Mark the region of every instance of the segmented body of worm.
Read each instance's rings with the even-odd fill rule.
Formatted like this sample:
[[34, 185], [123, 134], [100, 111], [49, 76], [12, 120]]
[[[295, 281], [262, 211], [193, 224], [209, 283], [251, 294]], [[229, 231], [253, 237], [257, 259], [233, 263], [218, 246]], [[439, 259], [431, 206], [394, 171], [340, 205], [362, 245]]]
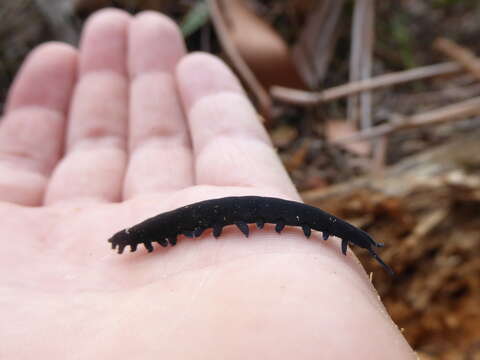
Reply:
[[175, 210], [163, 213], [148, 219], [132, 227], [119, 231], [108, 240], [114, 249], [118, 248], [118, 253], [122, 253], [127, 245], [133, 253], [137, 248], [138, 244], [143, 244], [149, 252], [154, 251], [151, 243], [155, 241], [164, 247], [177, 244], [177, 235], [184, 235], [188, 237], [199, 237], [207, 228], [212, 228], [214, 237], [220, 237], [223, 227], [230, 225], [236, 225], [243, 234], [248, 237], [249, 233], [248, 224], [256, 224], [257, 228], [262, 229], [265, 223], [275, 224], [275, 230], [279, 233], [287, 226], [301, 227], [306, 237], [310, 237], [312, 229], [323, 232], [323, 239], [327, 240], [331, 234], [342, 239], [341, 245], [342, 253], [346, 256], [348, 243], [354, 244], [367, 250], [382, 266], [386, 271], [393, 275], [393, 270], [378, 256], [373, 247], [383, 247], [382, 243], [375, 242], [368, 233], [341, 219], [318, 208], [301, 203], [277, 198], [254, 196], [245, 196], [241, 197], [228, 197], [203, 201], [181, 207]]

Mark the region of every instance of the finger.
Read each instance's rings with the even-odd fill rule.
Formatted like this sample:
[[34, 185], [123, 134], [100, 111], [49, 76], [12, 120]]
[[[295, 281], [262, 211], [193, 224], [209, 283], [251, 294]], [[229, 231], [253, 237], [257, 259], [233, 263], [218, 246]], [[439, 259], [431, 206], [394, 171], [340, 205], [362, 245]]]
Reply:
[[245, 95], [238, 81], [231, 71], [218, 59], [209, 55], [200, 53], [184, 57], [177, 68], [177, 79], [181, 96], [188, 116], [195, 158], [196, 183], [203, 184], [230, 186], [250, 186], [271, 188], [293, 198], [298, 198], [298, 194], [281, 163], [257, 114]]
[[67, 110], [75, 82], [77, 67], [77, 51], [68, 45], [57, 43], [48, 43], [38, 47], [30, 54], [19, 72], [10, 91], [6, 107], [7, 112], [0, 124], [0, 201], [7, 201], [32, 206], [41, 204], [51, 171], [61, 155], [63, 143]]
[[46, 199], [46, 203], [76, 199], [92, 198], [107, 201], [115, 201], [120, 199], [126, 160], [126, 136], [128, 109], [128, 82], [126, 72], [127, 32], [130, 16], [123, 11], [108, 9], [96, 13], [87, 21], [81, 42], [79, 64], [80, 70], [79, 81], [75, 90], [67, 133], [66, 155], [55, 170], [48, 188]]
[[125, 181], [124, 199], [143, 193], [176, 190], [193, 184], [193, 175], [192, 154], [188, 132], [173, 76], [173, 71], [178, 61], [185, 53], [185, 47], [178, 28], [168, 17], [152, 12], [143, 12], [133, 19], [129, 29], [129, 69], [132, 80], [130, 92], [131, 99], [129, 141], [130, 158]]

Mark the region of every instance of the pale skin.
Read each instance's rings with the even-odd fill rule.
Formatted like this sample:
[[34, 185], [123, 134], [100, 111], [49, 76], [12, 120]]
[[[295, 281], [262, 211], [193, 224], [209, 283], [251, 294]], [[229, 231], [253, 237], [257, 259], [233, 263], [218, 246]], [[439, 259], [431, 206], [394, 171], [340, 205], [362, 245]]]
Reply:
[[341, 254], [337, 237], [324, 242], [319, 233], [306, 240], [299, 228], [288, 228], [278, 236], [270, 225], [261, 231], [252, 229], [248, 240], [236, 228], [227, 228], [217, 241], [207, 232], [195, 241], [180, 237], [177, 247], [159, 248], [149, 255], [142, 246], [136, 252], [119, 255], [110, 249], [107, 239], [115, 232], [161, 212], [200, 200], [236, 195], [264, 195], [299, 200], [299, 196], [283, 168], [255, 112], [235, 76], [223, 62], [209, 54], [187, 54], [178, 28], [167, 17], [149, 11], [133, 16], [109, 8], [93, 15], [85, 25], [79, 50], [59, 43], [44, 44], [32, 52], [19, 72], [9, 94], [5, 113], [0, 125], [0, 359], [400, 359], [416, 359], [413, 352], [384, 309], [365, 272], [350, 250], [346, 257]]

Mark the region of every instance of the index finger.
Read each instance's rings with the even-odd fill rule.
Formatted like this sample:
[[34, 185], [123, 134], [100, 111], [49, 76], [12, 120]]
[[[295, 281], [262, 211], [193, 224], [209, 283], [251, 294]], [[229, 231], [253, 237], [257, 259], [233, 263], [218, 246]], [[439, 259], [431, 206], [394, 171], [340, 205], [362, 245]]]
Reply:
[[195, 161], [196, 183], [221, 186], [247, 186], [268, 188], [279, 192], [292, 199], [299, 199], [298, 194], [271, 143], [268, 135], [260, 121], [258, 115], [244, 93], [238, 80], [225, 64], [217, 58], [208, 54], [199, 53], [185, 56], [177, 67], [176, 77], [180, 93], [188, 119], [193, 145]]

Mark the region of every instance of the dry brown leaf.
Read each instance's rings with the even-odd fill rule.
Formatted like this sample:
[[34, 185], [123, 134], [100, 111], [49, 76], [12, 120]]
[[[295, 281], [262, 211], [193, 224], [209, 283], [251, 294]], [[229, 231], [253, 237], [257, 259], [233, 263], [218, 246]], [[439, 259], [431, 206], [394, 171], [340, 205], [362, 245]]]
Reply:
[[312, 189], [316, 189], [316, 190], [325, 188], [330, 185], [329, 184], [325, 178], [326, 177], [319, 174], [313, 175], [311, 175], [306, 178], [303, 184], [303, 188], [308, 190]]
[[231, 39], [241, 56], [248, 65], [262, 85], [267, 88], [273, 85], [279, 85], [305, 89], [305, 85], [301, 79], [292, 61], [290, 51], [286, 43], [271, 26], [252, 11], [243, 0], [231, 0], [221, 2]]
[[293, 171], [299, 168], [303, 165], [305, 164], [306, 156], [307, 158], [309, 148], [311, 143], [310, 139], [306, 138], [308, 139], [303, 140], [303, 141], [299, 147], [292, 155], [288, 160], [285, 165], [288, 171]]
[[272, 130], [271, 135], [272, 142], [275, 147], [283, 147], [287, 146], [298, 137], [298, 131], [296, 127], [285, 125], [281, 125]]
[[420, 360], [434, 360], [438, 359], [437, 357], [433, 357], [425, 353], [421, 352], [417, 352], [417, 359]]
[[[332, 142], [338, 139], [344, 138], [350, 136], [355, 135], [358, 131], [353, 124], [342, 119], [327, 119], [325, 130], [328, 141]], [[371, 144], [365, 140], [364, 142], [360, 142], [344, 143], [342, 145], [345, 149], [361, 156], [367, 156], [371, 151]]]

